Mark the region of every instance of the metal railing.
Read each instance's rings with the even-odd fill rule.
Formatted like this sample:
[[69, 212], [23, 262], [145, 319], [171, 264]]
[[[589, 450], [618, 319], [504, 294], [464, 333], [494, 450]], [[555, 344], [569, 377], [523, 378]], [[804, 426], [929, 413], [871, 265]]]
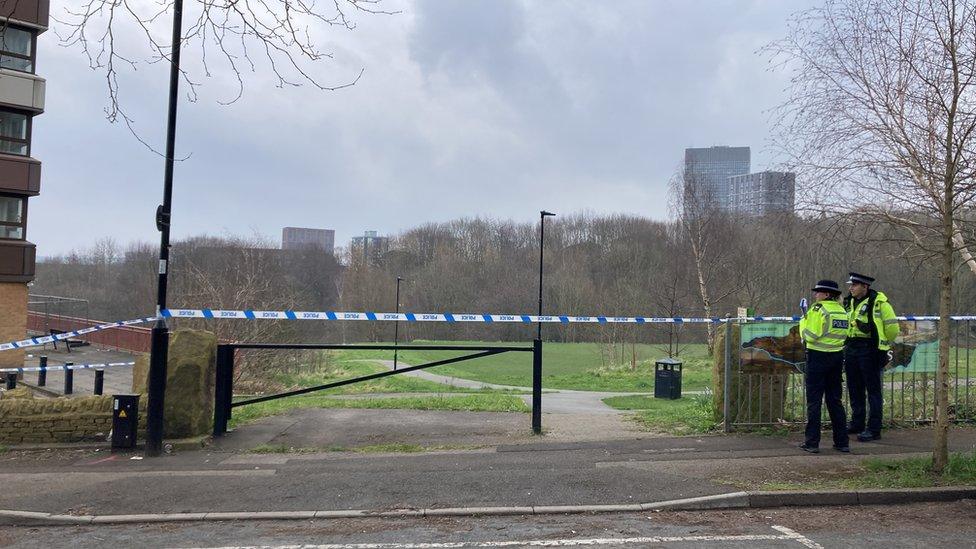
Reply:
[[[723, 404], [722, 411], [725, 430], [803, 424], [806, 420], [806, 399], [804, 378], [805, 356], [795, 323], [731, 321], [721, 328], [724, 346]], [[884, 399], [884, 420], [888, 425], [907, 424], [922, 424], [934, 421], [938, 354], [937, 321], [901, 321], [902, 332], [892, 349], [892, 356], [882, 375], [882, 388]], [[952, 321], [950, 343], [948, 393], [951, 418], [957, 422], [976, 422], [976, 334], [971, 320]], [[849, 409], [845, 373], [844, 404]], [[824, 406], [823, 412], [826, 425], [826, 410]]]

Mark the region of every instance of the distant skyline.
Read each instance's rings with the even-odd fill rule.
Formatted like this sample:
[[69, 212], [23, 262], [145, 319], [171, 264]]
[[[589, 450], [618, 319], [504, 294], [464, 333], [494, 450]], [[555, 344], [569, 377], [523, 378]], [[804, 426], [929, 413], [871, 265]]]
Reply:
[[[768, 70], [770, 61], [756, 50], [783, 35], [788, 17], [809, 3], [767, 0], [695, 2], [653, 0], [608, 3], [483, 0], [450, 2], [396, 0], [383, 4], [397, 16], [354, 14], [356, 29], [324, 29], [320, 47], [334, 56], [316, 67], [323, 81], [343, 84], [365, 70], [357, 85], [335, 92], [277, 86], [259, 63], [240, 100], [228, 106], [217, 103], [235, 95], [232, 76], [218, 71], [203, 81], [198, 102], [181, 102], [177, 140], [178, 158], [174, 180], [173, 239], [202, 234], [260, 234], [274, 242], [287, 226], [335, 229], [335, 246], [343, 246], [366, 229], [390, 236], [423, 223], [477, 216], [533, 222], [541, 208], [556, 212], [626, 213], [666, 219], [668, 182], [682, 162], [684, 148], [716, 145], [751, 146], [755, 169], [778, 168], [766, 148], [769, 110], [782, 100], [788, 77]], [[107, 101], [104, 74], [92, 71], [81, 52], [57, 45], [58, 23], [38, 40], [38, 73], [48, 77], [45, 113], [35, 120], [32, 154], [43, 162], [43, 192], [30, 203], [29, 239], [42, 257], [64, 254], [109, 236], [122, 244], [137, 240], [159, 243], [152, 218], [162, 193], [163, 160], [138, 142], [122, 124], [108, 124], [103, 113]], [[143, 64], [122, 79], [122, 100], [142, 137], [162, 150], [167, 76], [164, 64]], [[139, 41], [133, 28], [118, 34], [118, 41]], [[52, 17], [59, 17], [65, 4], [52, 5]]]

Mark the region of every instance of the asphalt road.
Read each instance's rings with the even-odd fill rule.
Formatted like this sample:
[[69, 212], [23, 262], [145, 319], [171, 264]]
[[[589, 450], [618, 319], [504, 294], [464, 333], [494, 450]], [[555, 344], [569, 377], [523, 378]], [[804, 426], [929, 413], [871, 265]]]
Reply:
[[[366, 509], [625, 504], [653, 502], [753, 489], [764, 481], [784, 481], [807, 472], [841, 474], [868, 453], [909, 455], [926, 452], [931, 439], [928, 431], [891, 432], [880, 442], [854, 446], [854, 455], [826, 451], [816, 457], [799, 451], [794, 440], [779, 437], [741, 436], [677, 437], [571, 443], [525, 441], [470, 450], [398, 454], [361, 454], [349, 452], [262, 454], [232, 452], [216, 448], [146, 460], [136, 456], [87, 452], [42, 454], [10, 452], [0, 456], [0, 509], [87, 515], [239, 511], [314, 511]], [[976, 430], [955, 429], [951, 435], [954, 449], [972, 451]], [[311, 434], [329, 426], [327, 421], [317, 426], [303, 425]], [[360, 420], [381, 416], [388, 411], [378, 410], [377, 416], [358, 414]]]
[[142, 524], [68, 527], [6, 527], [0, 530], [0, 546], [16, 548], [175, 547], [328, 547], [338, 549], [420, 549], [448, 547], [646, 547], [703, 548], [711, 547], [758, 548], [897, 548], [906, 547], [951, 548], [973, 547], [976, 535], [976, 501], [885, 506], [694, 512], [406, 519], [345, 519], [341, 520]]

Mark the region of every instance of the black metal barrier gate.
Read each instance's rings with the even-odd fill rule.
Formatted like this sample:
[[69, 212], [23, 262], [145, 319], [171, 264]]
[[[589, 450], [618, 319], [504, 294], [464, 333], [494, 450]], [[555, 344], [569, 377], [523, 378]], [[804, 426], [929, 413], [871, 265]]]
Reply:
[[[227, 424], [231, 417], [233, 408], [327, 389], [443, 365], [510, 352], [531, 352], [533, 356], [532, 397], [532, 429], [535, 434], [541, 434], [542, 356], [542, 341], [536, 338], [531, 347], [505, 346], [412, 345], [366, 344], [351, 345], [341, 344], [293, 344], [239, 343], [218, 345], [216, 367], [214, 420], [213, 436], [221, 436], [227, 432]], [[477, 351], [471, 354], [432, 362], [295, 390], [233, 402], [234, 359], [236, 349], [270, 349], [275, 350], [298, 349], [333, 350], [410, 350]]]

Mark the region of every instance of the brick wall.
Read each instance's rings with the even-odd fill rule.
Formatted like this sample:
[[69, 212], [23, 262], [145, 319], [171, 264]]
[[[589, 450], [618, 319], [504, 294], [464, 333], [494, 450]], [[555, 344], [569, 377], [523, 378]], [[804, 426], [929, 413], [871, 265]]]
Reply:
[[[78, 398], [38, 399], [0, 399], [0, 443], [12, 444], [33, 443], [106, 441], [111, 430], [112, 420], [112, 397], [107, 395]], [[141, 399], [139, 419], [140, 431], [139, 438], [144, 437], [145, 421], [145, 401]]]
[[[88, 341], [96, 345], [137, 352], [149, 352], [151, 344], [151, 328], [136, 326], [123, 326], [82, 335], [75, 338]], [[49, 315], [39, 312], [31, 311], [26, 314], [27, 318], [27, 328], [33, 332], [48, 335], [50, 328], [66, 332], [108, 323], [104, 321], [57, 315]], [[17, 339], [24, 338], [21, 334]]]
[[[27, 286], [23, 283], [0, 283], [0, 343], [24, 339], [26, 333], [27, 311]], [[24, 363], [24, 350], [9, 350], [0, 352], [0, 367], [22, 367]]]

